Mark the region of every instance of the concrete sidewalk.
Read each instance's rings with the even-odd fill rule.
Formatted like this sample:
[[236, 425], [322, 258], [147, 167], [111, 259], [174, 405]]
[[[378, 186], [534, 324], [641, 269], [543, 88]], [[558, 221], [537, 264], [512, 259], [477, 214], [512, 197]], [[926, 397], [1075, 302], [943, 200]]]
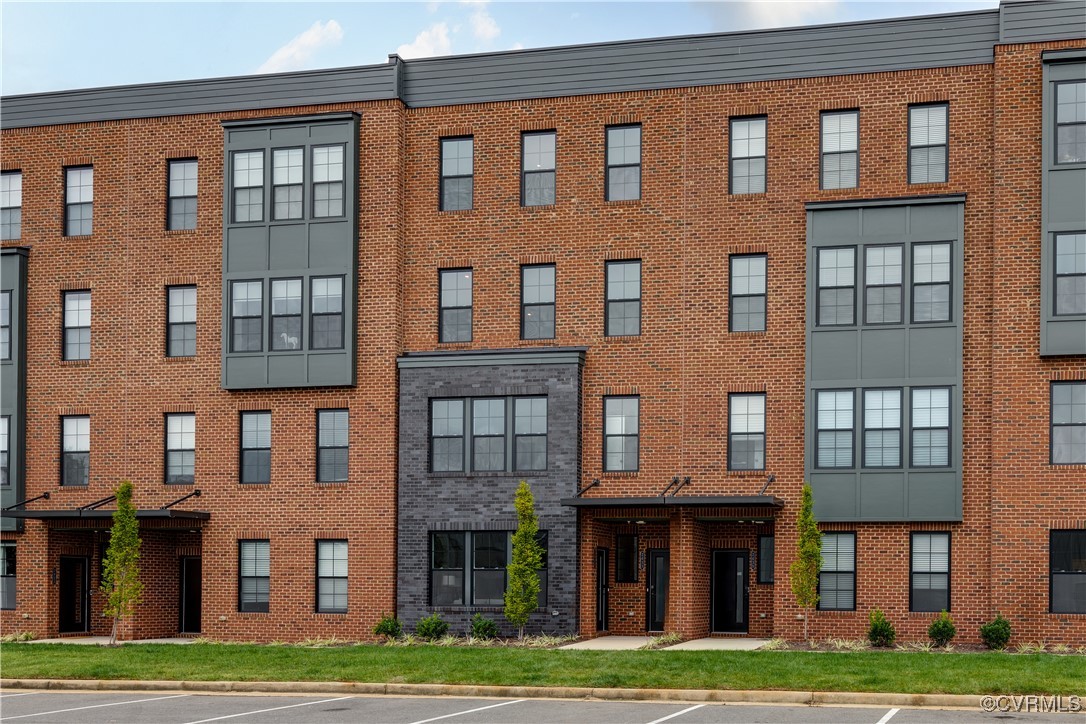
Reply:
[[645, 636], [628, 636], [606, 635], [580, 641], [558, 647], [561, 650], [571, 649], [582, 650], [637, 650], [651, 641], [651, 637]]
[[670, 646], [661, 648], [660, 650], [727, 650], [731, 651], [738, 650], [756, 650], [768, 643], [770, 639], [760, 639], [740, 637], [712, 637], [689, 640]]
[[[102, 646], [109, 645], [110, 636], [79, 636], [77, 637], [64, 637], [28, 640], [20, 643], [39, 644], [63, 644], [86, 645], [97, 645]], [[174, 644], [181, 645], [192, 644], [196, 639], [187, 637], [173, 637], [167, 638], [118, 641], [118, 644]]]

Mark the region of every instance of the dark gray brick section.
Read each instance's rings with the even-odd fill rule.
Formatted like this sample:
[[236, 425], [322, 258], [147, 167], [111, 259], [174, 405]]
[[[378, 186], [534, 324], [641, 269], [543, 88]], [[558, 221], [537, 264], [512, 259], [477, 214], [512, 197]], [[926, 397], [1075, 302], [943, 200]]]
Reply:
[[[541, 529], [549, 532], [549, 566], [548, 607], [534, 613], [528, 627], [529, 632], [572, 633], [577, 630], [577, 526], [575, 510], [559, 505], [560, 498], [572, 497], [578, 490], [581, 369], [579, 364], [549, 364], [416, 368], [400, 369], [400, 433], [399, 444], [397, 613], [411, 632], [418, 620], [437, 609], [456, 633], [466, 632], [472, 615], [477, 611], [497, 622], [506, 636], [514, 633], [498, 607], [443, 607], [433, 610], [429, 604], [429, 532], [433, 530], [514, 530], [517, 524], [512, 498], [521, 478], [532, 486]], [[548, 471], [523, 475], [490, 473], [459, 475], [429, 473], [428, 455], [428, 399], [435, 397], [471, 397], [544, 394], [548, 397]]]

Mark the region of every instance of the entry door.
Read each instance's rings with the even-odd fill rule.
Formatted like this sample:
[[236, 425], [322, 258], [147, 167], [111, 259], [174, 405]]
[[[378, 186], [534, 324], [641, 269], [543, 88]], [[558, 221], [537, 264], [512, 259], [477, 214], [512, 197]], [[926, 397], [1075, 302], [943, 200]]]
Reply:
[[669, 582], [669, 551], [665, 549], [649, 549], [648, 554], [649, 562], [648, 571], [648, 597], [646, 622], [648, 631], [660, 632], [664, 630], [667, 605]]
[[596, 559], [596, 631], [608, 631], [608, 626], [607, 616], [609, 589], [609, 550], [605, 548], [597, 548]]
[[89, 557], [62, 556], [59, 560], [59, 613], [58, 628], [61, 633], [82, 632], [88, 631], [89, 608]]
[[718, 632], [744, 633], [748, 631], [748, 552], [743, 550], [719, 550], [713, 552], [711, 576], [713, 631]]
[[202, 559], [198, 557], [181, 557], [180, 562], [180, 618], [179, 629], [180, 633], [201, 633], [202, 575]]

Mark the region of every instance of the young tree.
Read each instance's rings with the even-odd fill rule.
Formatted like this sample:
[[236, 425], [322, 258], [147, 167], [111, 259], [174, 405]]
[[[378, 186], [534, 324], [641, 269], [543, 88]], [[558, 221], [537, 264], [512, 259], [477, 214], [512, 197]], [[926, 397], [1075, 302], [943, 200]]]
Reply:
[[142, 596], [143, 586], [139, 578], [138, 564], [141, 544], [135, 507], [132, 503], [133, 484], [126, 480], [120, 483], [115, 491], [117, 508], [113, 515], [113, 524], [105, 557], [101, 589], [107, 598], [104, 613], [114, 619], [109, 643], [116, 644], [120, 620], [132, 615]]
[[804, 631], [804, 639], [808, 641], [808, 623], [809, 615], [818, 602], [818, 582], [822, 559], [821, 554], [821, 537], [813, 511], [813, 496], [811, 486], [805, 482], [802, 492], [802, 497], [796, 520], [798, 533], [797, 544], [797, 558], [792, 563], [790, 569], [791, 588], [798, 604], [803, 611]]
[[525, 626], [531, 613], [537, 608], [540, 589], [539, 571], [542, 566], [543, 551], [538, 539], [538, 520], [534, 508], [534, 498], [528, 483], [522, 480], [515, 494], [515, 507], [519, 524], [512, 538], [512, 559], [507, 569], [509, 582], [504, 599], [504, 613], [509, 622], [519, 630], [519, 637], [523, 639]]

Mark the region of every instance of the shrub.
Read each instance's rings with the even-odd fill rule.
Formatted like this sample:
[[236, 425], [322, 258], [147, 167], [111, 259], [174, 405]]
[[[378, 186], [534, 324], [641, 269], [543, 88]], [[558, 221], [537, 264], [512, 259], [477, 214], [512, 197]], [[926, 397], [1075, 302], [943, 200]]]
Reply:
[[393, 614], [385, 614], [373, 628], [373, 634], [380, 636], [384, 636], [390, 639], [395, 639], [401, 637], [403, 630], [402, 623]]
[[885, 616], [881, 610], [876, 608], [871, 611], [869, 615], [869, 627], [867, 636], [872, 645], [876, 647], [887, 647], [892, 646], [896, 638], [896, 632], [892, 624]]
[[497, 637], [499, 632], [497, 624], [493, 621], [483, 616], [482, 614], [477, 613], [471, 618], [470, 635], [473, 639], [489, 640]]
[[419, 637], [428, 641], [433, 641], [443, 637], [449, 632], [449, 624], [443, 620], [439, 614], [435, 612], [431, 615], [420, 620], [416, 626], [416, 633]]
[[997, 614], [997, 617], [992, 621], [981, 626], [979, 631], [981, 640], [989, 649], [996, 650], [1003, 650], [1007, 645], [1011, 637], [1011, 626], [1008, 620]]
[[951, 617], [948, 612], [944, 609], [937, 618], [932, 621], [928, 628], [928, 635], [934, 645], [938, 647], [944, 647], [956, 636], [956, 628]]

